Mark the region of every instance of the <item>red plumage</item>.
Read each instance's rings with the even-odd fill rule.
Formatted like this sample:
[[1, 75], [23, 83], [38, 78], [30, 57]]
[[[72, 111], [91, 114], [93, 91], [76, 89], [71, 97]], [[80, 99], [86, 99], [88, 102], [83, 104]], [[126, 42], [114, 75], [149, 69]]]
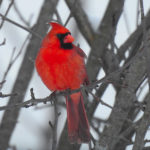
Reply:
[[[36, 59], [35, 63], [37, 71], [45, 85], [52, 91], [71, 89], [72, 90], [80, 88], [81, 85], [88, 82], [87, 74], [86, 73], [84, 59], [85, 55], [82, 49], [79, 48], [72, 44], [72, 43], [74, 39], [71, 35], [69, 30], [66, 28], [57, 23], [53, 22], [51, 22], [52, 27], [51, 31], [47, 34], [42, 43], [42, 45]], [[83, 102], [83, 97], [81, 92], [77, 92], [79, 93], [72, 94], [69, 98], [66, 98], [68, 127], [68, 132], [70, 141], [73, 143], [89, 142], [90, 140], [90, 135], [88, 122]]]

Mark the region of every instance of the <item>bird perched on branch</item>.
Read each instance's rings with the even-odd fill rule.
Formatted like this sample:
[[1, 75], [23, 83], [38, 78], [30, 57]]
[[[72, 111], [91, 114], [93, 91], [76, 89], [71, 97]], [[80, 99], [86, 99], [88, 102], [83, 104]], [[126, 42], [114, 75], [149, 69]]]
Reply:
[[[61, 91], [69, 89], [71, 90], [78, 89], [83, 84], [88, 84], [88, 78], [86, 72], [84, 60], [85, 54], [82, 49], [81, 49], [73, 44], [74, 39], [71, 34], [69, 30], [63, 26], [55, 22], [49, 22], [52, 27], [52, 28], [48, 34], [46, 36], [43, 41], [35, 62], [36, 68], [37, 71], [42, 80], [49, 90], [54, 91]], [[69, 138], [71, 143], [77, 143], [88, 142], [90, 141], [90, 137], [89, 126], [85, 109], [83, 101], [83, 96], [81, 92], [82, 91], [75, 93], [74, 93], [69, 96], [66, 96], [67, 115], [68, 127], [68, 132]]]

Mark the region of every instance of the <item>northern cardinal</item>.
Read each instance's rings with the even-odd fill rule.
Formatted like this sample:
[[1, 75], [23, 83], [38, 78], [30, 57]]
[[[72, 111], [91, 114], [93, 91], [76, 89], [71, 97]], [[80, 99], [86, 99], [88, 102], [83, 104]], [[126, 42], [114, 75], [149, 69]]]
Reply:
[[[83, 84], [88, 84], [88, 78], [86, 73], [84, 60], [85, 54], [82, 49], [81, 49], [73, 44], [74, 39], [71, 35], [70, 31], [68, 29], [61, 25], [55, 22], [49, 22], [52, 27], [52, 28], [48, 34], [46, 36], [43, 41], [39, 52], [36, 59], [35, 63], [37, 71], [42, 80], [49, 90], [54, 91], [62, 91], [68, 89], [72, 90], [77, 89]], [[81, 92], [76, 92], [78, 93], [71, 94], [70, 96], [66, 96], [67, 116], [68, 126], [68, 132], [69, 138], [71, 143], [77, 143], [88, 142], [90, 141], [90, 137], [89, 126], [87, 118], [83, 101], [83, 97]]]

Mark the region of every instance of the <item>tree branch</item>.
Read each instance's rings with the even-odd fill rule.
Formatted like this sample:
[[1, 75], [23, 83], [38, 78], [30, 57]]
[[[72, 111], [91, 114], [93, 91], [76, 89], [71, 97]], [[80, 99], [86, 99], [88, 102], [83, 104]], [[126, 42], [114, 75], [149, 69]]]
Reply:
[[18, 27], [19, 27], [24, 30], [30, 33], [40, 39], [42, 39], [42, 37], [40, 35], [28, 28], [23, 26], [16, 22], [8, 18], [0, 13], [0, 16], [2, 19], [7, 21]]
[[[39, 37], [38, 39], [33, 32], [30, 32], [34, 34], [31, 38], [31, 40], [27, 47], [27, 49], [22, 62], [21, 67], [18, 73], [18, 75], [13, 88], [12, 93], [16, 93], [16, 91], [19, 95], [16, 97], [12, 97], [9, 99], [8, 106], [13, 105], [17, 103], [21, 103], [23, 101], [25, 93], [33, 73], [34, 65], [33, 60], [34, 62], [37, 53], [40, 46], [41, 41]], [[0, 143], [1, 149], [5, 150], [8, 148], [9, 142], [15, 127], [19, 114], [20, 109], [18, 108], [19, 109], [7, 110], [5, 111], [0, 125]], [[52, 16], [55, 10], [56, 5], [58, 1], [57, 0], [53, 0], [49, 1], [50, 0], [45, 0], [41, 9], [37, 23], [32, 29], [33, 30], [38, 34], [39, 32], [42, 37], [46, 34], [47, 30], [47, 28], [45, 25], [45, 23], [49, 21], [50, 18], [52, 18]], [[3, 19], [9, 20], [11, 22], [10, 20], [0, 15]], [[20, 28], [20, 25], [16, 24], [14, 25], [18, 25]]]

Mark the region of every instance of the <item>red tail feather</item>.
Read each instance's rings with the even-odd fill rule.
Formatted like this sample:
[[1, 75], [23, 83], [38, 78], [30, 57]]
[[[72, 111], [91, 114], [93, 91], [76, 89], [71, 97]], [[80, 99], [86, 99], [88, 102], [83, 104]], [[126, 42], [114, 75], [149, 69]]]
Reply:
[[79, 93], [72, 94], [69, 98], [66, 98], [67, 110], [68, 126], [68, 131], [70, 142], [73, 143], [89, 142], [90, 140], [90, 135], [88, 122], [87, 118], [83, 101], [83, 97], [81, 92], [77, 92]]

